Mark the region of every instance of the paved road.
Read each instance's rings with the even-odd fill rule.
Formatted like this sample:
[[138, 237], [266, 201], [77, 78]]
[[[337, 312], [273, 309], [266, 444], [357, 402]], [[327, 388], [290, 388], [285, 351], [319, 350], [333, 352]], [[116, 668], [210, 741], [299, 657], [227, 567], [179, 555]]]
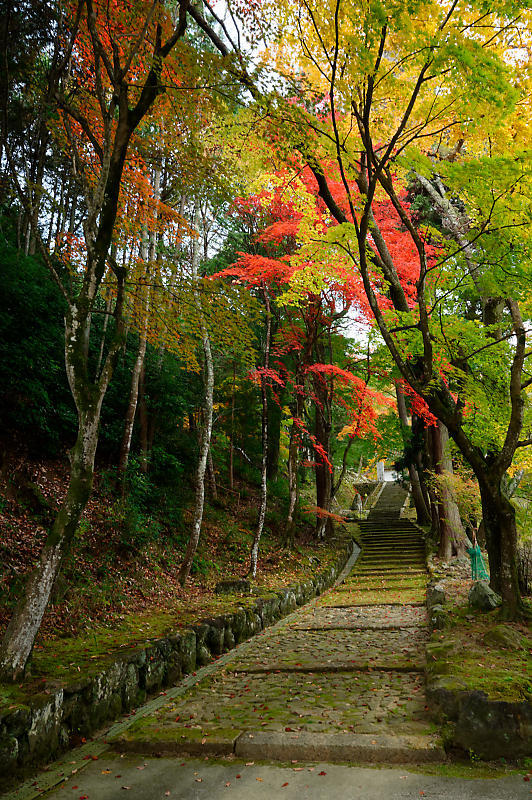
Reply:
[[522, 776], [515, 775], [496, 779], [469, 779], [434, 776], [410, 772], [407, 768], [375, 768], [320, 764], [299, 764], [291, 766], [258, 765], [246, 766], [244, 762], [221, 760], [211, 761], [176, 758], [147, 759], [140, 756], [116, 756], [90, 763], [83, 773], [73, 777], [64, 787], [52, 793], [53, 800], [77, 800], [82, 797], [91, 800], [211, 800], [271, 800], [276, 797], [285, 800], [330, 800], [334, 798], [345, 800], [445, 800], [532, 800], [531, 783], [524, 782]]

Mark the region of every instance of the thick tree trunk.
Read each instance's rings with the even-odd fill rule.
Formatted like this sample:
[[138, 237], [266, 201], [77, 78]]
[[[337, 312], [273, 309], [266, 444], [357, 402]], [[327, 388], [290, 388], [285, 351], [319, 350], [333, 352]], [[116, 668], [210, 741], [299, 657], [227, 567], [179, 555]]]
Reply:
[[[427, 491], [429, 498], [429, 506], [431, 517], [431, 530], [432, 536], [440, 541], [440, 517], [437, 497], [433, 487], [427, 481]], [[426, 426], [424, 430], [425, 442], [425, 455], [429, 469], [435, 470], [432, 445], [431, 440], [431, 433]]]
[[[256, 576], [259, 546], [265, 519], [267, 504], [267, 480], [268, 458], [268, 388], [266, 375], [262, 373], [261, 381], [262, 416], [261, 425], [262, 454], [261, 469], [261, 486], [260, 503], [257, 524], [251, 549], [249, 574], [254, 578]], [[269, 365], [271, 330], [271, 313], [269, 295], [267, 287], [263, 284], [263, 294], [266, 312], [266, 330], [264, 352], [264, 370], [268, 371]]]
[[[205, 477], [211, 440], [213, 413], [214, 368], [209, 335], [205, 320], [201, 298], [197, 284], [200, 255], [199, 236], [193, 240], [192, 265], [192, 277], [195, 287], [194, 296], [201, 327], [202, 346], [204, 355], [205, 378], [204, 389], [204, 418], [201, 432], [198, 464], [196, 474], [196, 483], [195, 502], [192, 529], [184, 559], [180, 569], [178, 579], [184, 586], [189, 575], [199, 542], [204, 508], [205, 490]], [[199, 210], [196, 205], [194, 224], [197, 231], [199, 223]]]
[[517, 534], [515, 510], [511, 502], [503, 493], [500, 479], [487, 480], [484, 476], [477, 475], [481, 493], [483, 517], [486, 535], [486, 543], [489, 559], [491, 588], [502, 596], [503, 602], [503, 613], [506, 618], [513, 619], [517, 617], [522, 613], [523, 608], [518, 579]]
[[[448, 562], [452, 555], [452, 533], [447, 514], [448, 510], [443, 499], [443, 494], [440, 487], [437, 498], [437, 506], [438, 512], [440, 537], [438, 555]], [[434, 424], [430, 429], [433, 459], [435, 473], [439, 476], [443, 475], [443, 458], [442, 445], [439, 426]]]
[[[455, 503], [449, 490], [444, 487], [443, 494], [443, 500], [446, 517], [451, 531], [452, 547], [452, 551], [454, 555], [466, 555], [466, 549], [469, 545], [461, 519], [457, 504]], [[442, 467], [445, 474], [453, 475], [453, 466], [449, 448], [449, 434], [447, 428], [443, 423], [439, 422], [440, 437], [442, 450]]]

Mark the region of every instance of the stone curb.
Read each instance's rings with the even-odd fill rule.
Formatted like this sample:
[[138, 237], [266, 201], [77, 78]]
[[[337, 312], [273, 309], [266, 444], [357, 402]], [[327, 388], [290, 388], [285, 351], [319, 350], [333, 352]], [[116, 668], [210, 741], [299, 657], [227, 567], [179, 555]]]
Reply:
[[209, 737], [200, 741], [164, 741], [155, 743], [140, 740], [134, 741], [123, 740], [116, 743], [120, 753], [141, 753], [144, 757], [181, 755], [201, 757], [206, 755], [227, 756], [234, 755], [238, 758], [254, 760], [289, 761], [302, 761], [403, 764], [440, 763], [446, 760], [444, 749], [432, 736], [399, 736], [376, 734], [321, 733], [270, 731], [237, 731], [220, 738]]
[[144, 702], [147, 697], [174, 683], [279, 620], [342, 580], [361, 550], [351, 542], [344, 546], [334, 564], [307, 581], [259, 596], [251, 608], [239, 607], [230, 612], [213, 618], [201, 620], [187, 629], [151, 642], [145, 647], [118, 653], [102, 671], [76, 683], [59, 688], [33, 706], [17, 708], [0, 716], [0, 788], [3, 779], [11, 779], [25, 769], [46, 763], [68, 748], [71, 736], [87, 737], [106, 723]]
[[[426, 646], [426, 696], [433, 718], [440, 723], [448, 723], [446, 734], [446, 746], [464, 751], [486, 760], [503, 759], [513, 760], [532, 756], [532, 702], [509, 702], [490, 700], [484, 691], [470, 690], [457, 676], [449, 674], [449, 663], [445, 658], [445, 641], [438, 643], [430, 640]], [[446, 599], [436, 596], [444, 591], [433, 578], [427, 590], [427, 605], [430, 627], [434, 630], [441, 630], [450, 626], [450, 618], [443, 605]]]
[[235, 755], [240, 758], [282, 760], [375, 763], [419, 763], [442, 762], [445, 758], [444, 750], [429, 737], [362, 734], [291, 733], [267, 731], [263, 732], [243, 733], [235, 742]]

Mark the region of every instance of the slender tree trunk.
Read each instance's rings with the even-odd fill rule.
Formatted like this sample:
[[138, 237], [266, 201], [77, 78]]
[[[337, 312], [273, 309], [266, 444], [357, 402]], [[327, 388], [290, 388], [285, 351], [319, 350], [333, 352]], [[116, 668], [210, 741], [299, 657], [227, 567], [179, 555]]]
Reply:
[[[257, 524], [251, 550], [249, 574], [254, 578], [256, 576], [259, 546], [265, 519], [267, 503], [267, 479], [268, 457], [268, 388], [266, 375], [261, 374], [261, 383], [262, 412], [261, 429], [262, 450], [261, 473], [261, 488], [260, 503]], [[264, 352], [264, 370], [269, 370], [271, 327], [271, 313], [269, 295], [267, 288], [263, 283], [263, 294], [266, 312], [266, 330]]]
[[218, 496], [216, 478], [212, 454], [212, 447], [209, 447], [207, 467], [208, 469], [209, 484], [212, 497], [216, 500]]
[[[184, 559], [179, 572], [178, 581], [184, 586], [189, 575], [199, 542], [204, 508], [205, 488], [205, 476], [211, 440], [213, 412], [214, 368], [209, 335], [205, 319], [201, 297], [198, 285], [198, 273], [200, 257], [199, 236], [193, 240], [192, 263], [192, 279], [194, 283], [194, 300], [200, 322], [202, 346], [204, 357], [204, 420], [201, 432], [198, 463], [196, 473], [196, 485], [195, 502], [191, 535], [189, 539]], [[196, 205], [194, 216], [194, 226], [198, 231], [199, 223], [199, 210]]]
[[158, 216], [158, 205], [160, 197], [161, 169], [157, 167], [154, 174], [153, 191], [155, 204], [154, 205], [152, 224], [150, 231], [146, 230], [144, 241], [142, 248], [144, 261], [146, 265], [145, 277], [146, 281], [141, 330], [139, 332], [139, 344], [137, 354], [132, 373], [129, 400], [125, 418], [124, 429], [119, 458], [118, 469], [124, 489], [124, 479], [129, 457], [139, 392], [139, 382], [144, 363], [146, 353], [149, 323], [151, 290], [150, 281], [151, 266], [156, 261], [156, 241], [155, 226]]
[[[316, 501], [316, 506], [326, 512], [322, 515], [318, 513], [316, 523], [316, 536], [318, 540], [324, 539], [326, 535], [332, 533], [332, 523], [327, 515], [331, 509], [333, 482], [333, 476], [329, 464], [322, 462], [315, 464]], [[331, 401], [329, 387], [321, 381], [321, 376], [317, 375], [314, 384], [317, 401], [315, 407], [315, 426], [314, 431], [317, 443], [322, 447], [325, 454], [330, 458], [330, 441], [332, 426]], [[323, 357], [319, 360], [323, 361]]]
[[122, 485], [127, 468], [129, 457], [139, 392], [139, 386], [140, 376], [143, 368], [146, 351], [149, 319], [149, 287], [146, 291], [146, 297], [142, 329], [139, 333], [139, 342], [136, 359], [133, 367], [130, 388], [129, 399], [125, 417], [124, 428], [119, 457], [118, 466], [119, 473]]
[[98, 359], [96, 370], [96, 376], [99, 376], [101, 369], [103, 361], [104, 350], [109, 318], [111, 311], [112, 302], [112, 298], [111, 294], [109, 294], [106, 301], [106, 312], [104, 318], [102, 329]]
[[[425, 501], [422, 490], [419, 475], [415, 465], [411, 457], [409, 457], [407, 462], [412, 494], [416, 511], [416, 517], [419, 525], [428, 525], [431, 521], [430, 514]], [[398, 412], [401, 423], [403, 434], [403, 441], [405, 446], [408, 444], [407, 439], [409, 428], [405, 397], [399, 382], [396, 382], [396, 391]]]
[[139, 416], [140, 438], [140, 469], [143, 474], [148, 474], [149, 453], [150, 449], [149, 442], [149, 434], [148, 413], [145, 394], [145, 382], [146, 378], [145, 369], [145, 364], [143, 364], [139, 379]]
[[273, 396], [273, 394], [270, 389], [268, 405], [269, 416], [268, 425], [268, 465], [267, 476], [269, 480], [273, 480], [277, 477], [279, 465], [280, 446], [281, 424], [283, 399], [281, 397], [278, 402]]
[[286, 535], [287, 541], [292, 540], [292, 533], [294, 514], [296, 508], [297, 498], [298, 468], [298, 435], [295, 423], [292, 423], [290, 434], [287, 468], [288, 472], [289, 501], [286, 525]]
[[235, 395], [236, 373], [235, 363], [233, 361], [232, 393], [231, 400], [231, 416], [230, 439], [229, 466], [229, 483], [230, 489], [234, 489], [234, 439], [235, 417]]
[[[286, 525], [286, 530], [285, 537], [288, 544], [293, 543], [294, 516], [298, 501], [299, 475], [299, 460], [300, 436], [297, 424], [293, 421], [291, 426], [287, 467], [288, 469], [289, 501]], [[301, 393], [296, 388], [296, 400], [294, 417], [299, 421], [303, 413], [303, 398]], [[300, 384], [299, 375], [296, 379], [296, 386]]]

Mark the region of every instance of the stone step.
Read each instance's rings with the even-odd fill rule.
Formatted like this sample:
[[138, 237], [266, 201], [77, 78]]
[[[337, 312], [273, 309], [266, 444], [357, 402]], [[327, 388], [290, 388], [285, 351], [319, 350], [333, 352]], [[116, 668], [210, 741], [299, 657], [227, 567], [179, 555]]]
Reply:
[[375, 550], [392, 552], [400, 547], [402, 551], [412, 552], [425, 552], [424, 546], [417, 542], [398, 542], [398, 541], [387, 543], [377, 541], [369, 539], [363, 542], [363, 546], [365, 550]]
[[409, 566], [416, 567], [424, 566], [425, 562], [423, 558], [420, 557], [416, 559], [408, 557], [402, 558], [398, 556], [394, 557], [383, 558], [379, 556], [364, 555], [361, 559], [360, 564], [364, 566], [376, 566], [378, 565], [389, 569], [395, 567]]
[[388, 569], [378, 568], [372, 565], [368, 565], [364, 568], [357, 567], [356, 571], [352, 574], [357, 576], [362, 575], [374, 575], [379, 576], [398, 575], [396, 576], [405, 575], [424, 575], [425, 577], [429, 574], [426, 569], [412, 568], [413, 569], [398, 568]]
[[255, 730], [241, 732], [237, 730], [195, 739], [177, 739], [150, 737], [146, 739], [129, 740], [124, 736], [113, 742], [113, 747], [121, 752], [134, 752], [146, 755], [183, 754], [194, 756], [217, 755], [233, 755], [238, 758], [250, 760], [336, 762], [413, 764], [445, 762], [446, 758], [443, 748], [436, 737], [424, 733], [405, 735], [378, 733], [324, 733], [300, 731], [267, 731]]
[[412, 735], [339, 733], [335, 734], [303, 732], [265, 731], [244, 732], [237, 740], [234, 752], [237, 757], [250, 760], [299, 761], [377, 763], [423, 763], [446, 762], [445, 752], [440, 742], [434, 737], [426, 734]]

